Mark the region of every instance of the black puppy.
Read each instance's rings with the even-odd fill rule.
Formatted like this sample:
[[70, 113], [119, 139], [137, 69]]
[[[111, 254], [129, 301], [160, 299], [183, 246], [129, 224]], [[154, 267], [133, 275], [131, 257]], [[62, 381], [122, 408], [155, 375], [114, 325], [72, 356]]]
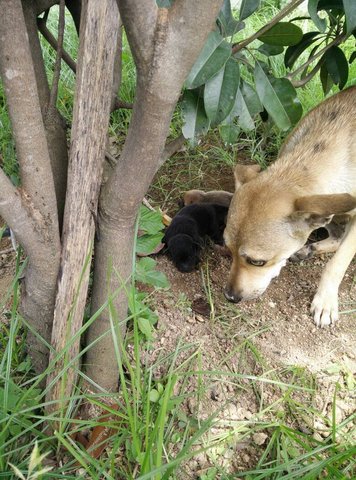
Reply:
[[191, 272], [196, 267], [200, 260], [200, 252], [203, 246], [203, 240], [205, 236], [209, 237], [216, 243], [223, 244], [223, 232], [225, 227], [228, 208], [220, 205], [212, 204], [192, 204], [181, 209], [173, 219], [171, 224], [167, 229], [163, 241], [166, 245], [173, 262], [179, 271], [184, 272]]

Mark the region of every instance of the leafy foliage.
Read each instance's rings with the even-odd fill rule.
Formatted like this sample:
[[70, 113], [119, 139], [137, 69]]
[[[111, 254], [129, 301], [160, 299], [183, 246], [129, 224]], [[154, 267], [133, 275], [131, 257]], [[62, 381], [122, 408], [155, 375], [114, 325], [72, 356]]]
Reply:
[[[147, 255], [153, 252], [161, 242], [163, 235], [164, 223], [163, 225], [161, 213], [157, 211], [152, 211], [142, 205], [140, 209], [139, 222], [139, 231], [145, 233], [138, 237], [136, 244], [136, 252]], [[153, 327], [157, 321], [157, 316], [149, 306], [149, 295], [145, 292], [139, 292], [134, 285], [129, 293], [129, 308], [132, 315], [137, 321], [138, 328], [145, 338], [152, 339]], [[168, 288], [169, 284], [168, 280], [163, 272], [156, 270], [156, 262], [153, 258], [147, 257], [143, 257], [136, 262], [135, 277], [135, 281], [157, 288]]]
[[[226, 144], [235, 142], [241, 130], [254, 130], [257, 115], [262, 111], [267, 112], [269, 118], [280, 130], [288, 130], [301, 118], [302, 110], [295, 87], [304, 86], [318, 71], [325, 95], [336, 84], [341, 90], [346, 85], [349, 75], [349, 65], [356, 58], [356, 54], [353, 50], [348, 58], [339, 45], [352, 35], [356, 37], [356, 2], [352, 0], [308, 0], [309, 26], [315, 25], [316, 29], [304, 32], [305, 26], [305, 17], [292, 19], [288, 21], [271, 22], [270, 28], [262, 28], [260, 35], [255, 35], [250, 39], [235, 43], [235, 34], [246, 27], [245, 20], [262, 8], [260, 0], [242, 0], [239, 12], [232, 11], [230, 0], [225, 0], [217, 20], [217, 28], [210, 35], [203, 49], [186, 80], [182, 106], [183, 122], [183, 135], [194, 143], [195, 138], [206, 133], [209, 128], [220, 124], [219, 131]], [[283, 56], [286, 68], [292, 70], [280, 79], [274, 74], [270, 56]], [[251, 109], [251, 98], [254, 98], [254, 104], [259, 106]], [[261, 43], [255, 47], [256, 38]], [[245, 83], [252, 78], [254, 83]]]

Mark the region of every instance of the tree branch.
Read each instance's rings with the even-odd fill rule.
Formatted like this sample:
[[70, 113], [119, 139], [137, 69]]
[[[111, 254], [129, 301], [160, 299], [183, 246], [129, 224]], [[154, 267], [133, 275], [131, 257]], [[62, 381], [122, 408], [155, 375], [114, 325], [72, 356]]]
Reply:
[[58, 4], [58, 0], [34, 0], [34, 1], [30, 3], [33, 3], [37, 16], [38, 15], [49, 9], [53, 6], [57, 4]]
[[186, 140], [184, 136], [181, 134], [180, 136], [173, 140], [167, 143], [166, 143], [160, 162], [159, 162], [157, 170], [173, 155], [182, 148]]
[[20, 0], [0, 0], [0, 8], [2, 12], [0, 16], [0, 30], [1, 34], [0, 49], [0, 70], [5, 90], [16, 146], [17, 157], [20, 167], [21, 185], [31, 198], [34, 205], [44, 216], [52, 227], [52, 234], [58, 233], [58, 220], [55, 190], [50, 158], [38, 95], [31, 53], [22, 6]]
[[[57, 353], [61, 352], [66, 344], [78, 331], [82, 324], [89, 280], [91, 252], [94, 239], [96, 212], [102, 174], [107, 131], [109, 120], [114, 63], [119, 25], [119, 17], [115, 0], [85, 0], [83, 4], [83, 13], [81, 23], [78, 68], [74, 106], [67, 194], [63, 231], [63, 243], [61, 263], [61, 274], [58, 285], [52, 335], [52, 344], [55, 350], [50, 358], [55, 359]], [[49, 388], [48, 399], [58, 401], [58, 405], [49, 403], [48, 409], [52, 411], [59, 407], [64, 409], [63, 398], [69, 398], [76, 381], [76, 370], [81, 338], [77, 338], [68, 351], [68, 362], [73, 361], [73, 366], [63, 378], [62, 373], [64, 358], [60, 358], [48, 378], [47, 384]]]
[[25, 0], [22, 0], [23, 14], [24, 14], [31, 52], [35, 73], [39, 99], [42, 112], [47, 107], [50, 93], [43, 57], [42, 49], [40, 44], [38, 31], [36, 21], [36, 15], [32, 3]]
[[[151, 45], [147, 45], [147, 39], [153, 33], [150, 25], [150, 35], [145, 31], [147, 18], [152, 14], [152, 5], [155, 9], [155, 1], [121, 0], [119, 6], [126, 32], [132, 32], [128, 37], [129, 41], [139, 42], [141, 37], [145, 38], [147, 48], [152, 54], [149, 62], [138, 68], [138, 79], [133, 111], [128, 134], [121, 155], [113, 172], [101, 190], [98, 220], [100, 235], [95, 247], [94, 287], [92, 294], [92, 312], [96, 311], [107, 300], [107, 292], [120, 290], [113, 303], [119, 321], [123, 323], [127, 317], [127, 297], [124, 288], [118, 289], [129, 282], [132, 271], [133, 237], [138, 209], [152, 180], [163, 152], [173, 111], [184, 81], [202, 48], [209, 34], [215, 28], [215, 20], [223, 0], [195, 0], [193, 9], [191, 0], [176, 0], [171, 9], [161, 9], [154, 22], [154, 38]], [[117, 388], [117, 365], [106, 361], [102, 352], [109, 358], [116, 356], [112, 339], [108, 337], [96, 343], [88, 350], [86, 361], [88, 376], [97, 384], [108, 389], [113, 390]], [[110, 330], [109, 314], [106, 310], [100, 317], [100, 321], [92, 324], [88, 330], [87, 343], [92, 342]], [[108, 265], [112, 265], [112, 274], [108, 283]], [[131, 44], [131, 50], [142, 47]], [[136, 62], [143, 57], [134, 55]], [[100, 286], [109, 283], [106, 290]], [[144, 11], [147, 4], [149, 12]], [[141, 13], [137, 19], [136, 12]]]
[[[43, 18], [37, 17], [37, 23], [38, 29], [43, 36], [46, 40], [51, 46], [55, 50], [57, 50], [58, 46], [56, 39], [47, 27], [45, 22]], [[62, 48], [62, 58], [72, 71], [76, 74], [77, 67], [76, 63], [68, 53]], [[116, 95], [115, 102], [113, 107], [113, 111], [117, 109], [133, 109], [133, 104], [119, 99]]]
[[[52, 47], [55, 50], [59, 49], [58, 48], [58, 44], [56, 39], [47, 27], [44, 19], [40, 17], [37, 18], [37, 23], [38, 29], [46, 40]], [[69, 67], [75, 74], [76, 72], [76, 64], [75, 62], [67, 52], [63, 49], [62, 50], [62, 58]]]
[[58, 34], [57, 48], [56, 57], [54, 68], [53, 78], [51, 90], [50, 95], [49, 106], [49, 110], [57, 109], [56, 108], [58, 93], [58, 89], [61, 67], [61, 63], [63, 48], [63, 43], [65, 23], [65, 0], [60, 0], [59, 9]]
[[302, 78], [298, 80], [291, 80], [292, 85], [296, 88], [299, 88], [303, 86], [311, 80], [320, 69], [322, 65], [323, 62], [321, 58], [317, 63], [309, 73], [309, 74]]
[[285, 76], [290, 80], [301, 72], [308, 66], [333, 46], [336, 46], [343, 42], [347, 37], [347, 35], [342, 35], [337, 37], [323, 48], [316, 53], [311, 57], [303, 64], [299, 67], [293, 72], [292, 72]]
[[[16, 238], [23, 247], [27, 254], [31, 253], [35, 245], [43, 241], [44, 237], [40, 230], [40, 226], [43, 222], [43, 218], [39, 212], [29, 208], [30, 203], [28, 199], [25, 201], [26, 197], [22, 197], [20, 191], [12, 183], [0, 167], [0, 215], [15, 234]], [[35, 218], [36, 216], [40, 222], [37, 222]]]
[[80, 26], [80, 22], [82, 5], [82, 1], [80, 0], [66, 0], [66, 6], [71, 14], [72, 17], [77, 31], [78, 36], [79, 36]]
[[272, 20], [259, 30], [249, 37], [241, 42], [233, 45], [232, 50], [232, 54], [236, 53], [244, 48], [260, 36], [265, 33], [269, 30], [276, 24], [284, 18], [290, 13], [298, 7], [305, 0], [292, 0], [290, 4], [286, 5]]
[[[125, 30], [128, 38], [137, 69], [147, 69], [153, 54], [155, 29], [158, 10], [155, 0], [117, 0], [121, 18], [125, 26]], [[130, 21], [135, 17], [135, 22]]]
[[114, 106], [112, 111], [116, 110], [117, 109], [131, 109], [133, 108], [133, 104], [119, 99], [120, 98], [116, 96]]

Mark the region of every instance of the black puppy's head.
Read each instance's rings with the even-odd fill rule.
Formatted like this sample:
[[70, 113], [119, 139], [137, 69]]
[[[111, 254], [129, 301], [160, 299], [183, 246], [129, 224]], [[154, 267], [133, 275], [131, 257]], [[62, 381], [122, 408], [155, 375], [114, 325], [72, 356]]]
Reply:
[[193, 238], [188, 235], [184, 234], [177, 234], [170, 239], [168, 243], [168, 249], [172, 260], [178, 270], [183, 273], [187, 273], [193, 271], [199, 262], [200, 261], [199, 254], [200, 248], [201, 248], [199, 244], [195, 242]]

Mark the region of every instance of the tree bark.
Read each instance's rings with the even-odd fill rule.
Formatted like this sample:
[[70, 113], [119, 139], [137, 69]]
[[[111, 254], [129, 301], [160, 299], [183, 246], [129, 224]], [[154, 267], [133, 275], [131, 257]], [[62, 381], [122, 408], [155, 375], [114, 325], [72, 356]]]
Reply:
[[[97, 204], [102, 174], [107, 131], [108, 127], [113, 79], [114, 59], [116, 50], [119, 21], [118, 9], [114, 0], [85, 0], [83, 4], [80, 35], [79, 58], [75, 98], [67, 193], [63, 233], [63, 243], [60, 274], [54, 317], [52, 337], [52, 345], [55, 349], [50, 359], [55, 360], [57, 354], [61, 352], [82, 326], [89, 279], [89, 270], [97, 212]], [[58, 401], [49, 409], [52, 411], [64, 407], [63, 396], [68, 398], [75, 384], [78, 365], [78, 358], [80, 337], [79, 336], [66, 353], [67, 361], [62, 355], [56, 362], [53, 371], [48, 378], [48, 401]], [[74, 361], [72, 367], [65, 372], [66, 362]]]
[[[26, 211], [26, 223], [23, 215], [19, 218], [7, 208], [5, 203], [0, 204], [0, 212], [14, 231], [29, 257], [29, 261], [22, 284], [21, 311], [33, 330], [48, 343], [50, 339], [56, 284], [59, 263], [60, 247], [56, 198], [50, 159], [42, 117], [28, 37], [22, 7], [20, 0], [0, 0], [0, 69], [3, 82], [16, 145], [17, 156], [20, 167], [21, 191], [11, 193], [14, 199], [18, 193]], [[36, 372], [41, 373], [47, 365], [48, 350], [44, 343], [29, 330], [27, 338], [28, 347]], [[7, 183], [5, 175], [0, 175], [0, 190]]]
[[[103, 188], [100, 196], [99, 223], [100, 239], [96, 242], [95, 253], [94, 284], [92, 298], [92, 314], [107, 300], [108, 291], [101, 286], [107, 284], [109, 266], [119, 274], [111, 275], [108, 290], [113, 293], [118, 286], [130, 282], [134, 226], [139, 206], [157, 169], [163, 152], [173, 110], [178, 99], [183, 83], [214, 25], [222, 1], [214, 0], [194, 2], [194, 9], [188, 0], [176, 0], [170, 9], [158, 9], [154, 0], [118, 0], [120, 12], [136, 64], [138, 74], [137, 89], [132, 118], [122, 154], [113, 173]], [[106, 309], [89, 328], [87, 345], [105, 333], [109, 332], [103, 339], [92, 346], [86, 355], [86, 372], [94, 383], [107, 390], [113, 390], [117, 388], [118, 377], [114, 345], [110, 330], [110, 319]], [[127, 299], [124, 289], [121, 289], [114, 301], [123, 337], [127, 313]]]
[[23, 0], [22, 1], [23, 8], [35, 74], [38, 93], [46, 134], [47, 143], [51, 161], [51, 164], [55, 185], [59, 224], [61, 230], [62, 226], [66, 191], [68, 160], [68, 152], [66, 134], [66, 125], [65, 121], [56, 108], [55, 105], [50, 108], [50, 92], [40, 43], [38, 35], [36, 14], [33, 3]]

